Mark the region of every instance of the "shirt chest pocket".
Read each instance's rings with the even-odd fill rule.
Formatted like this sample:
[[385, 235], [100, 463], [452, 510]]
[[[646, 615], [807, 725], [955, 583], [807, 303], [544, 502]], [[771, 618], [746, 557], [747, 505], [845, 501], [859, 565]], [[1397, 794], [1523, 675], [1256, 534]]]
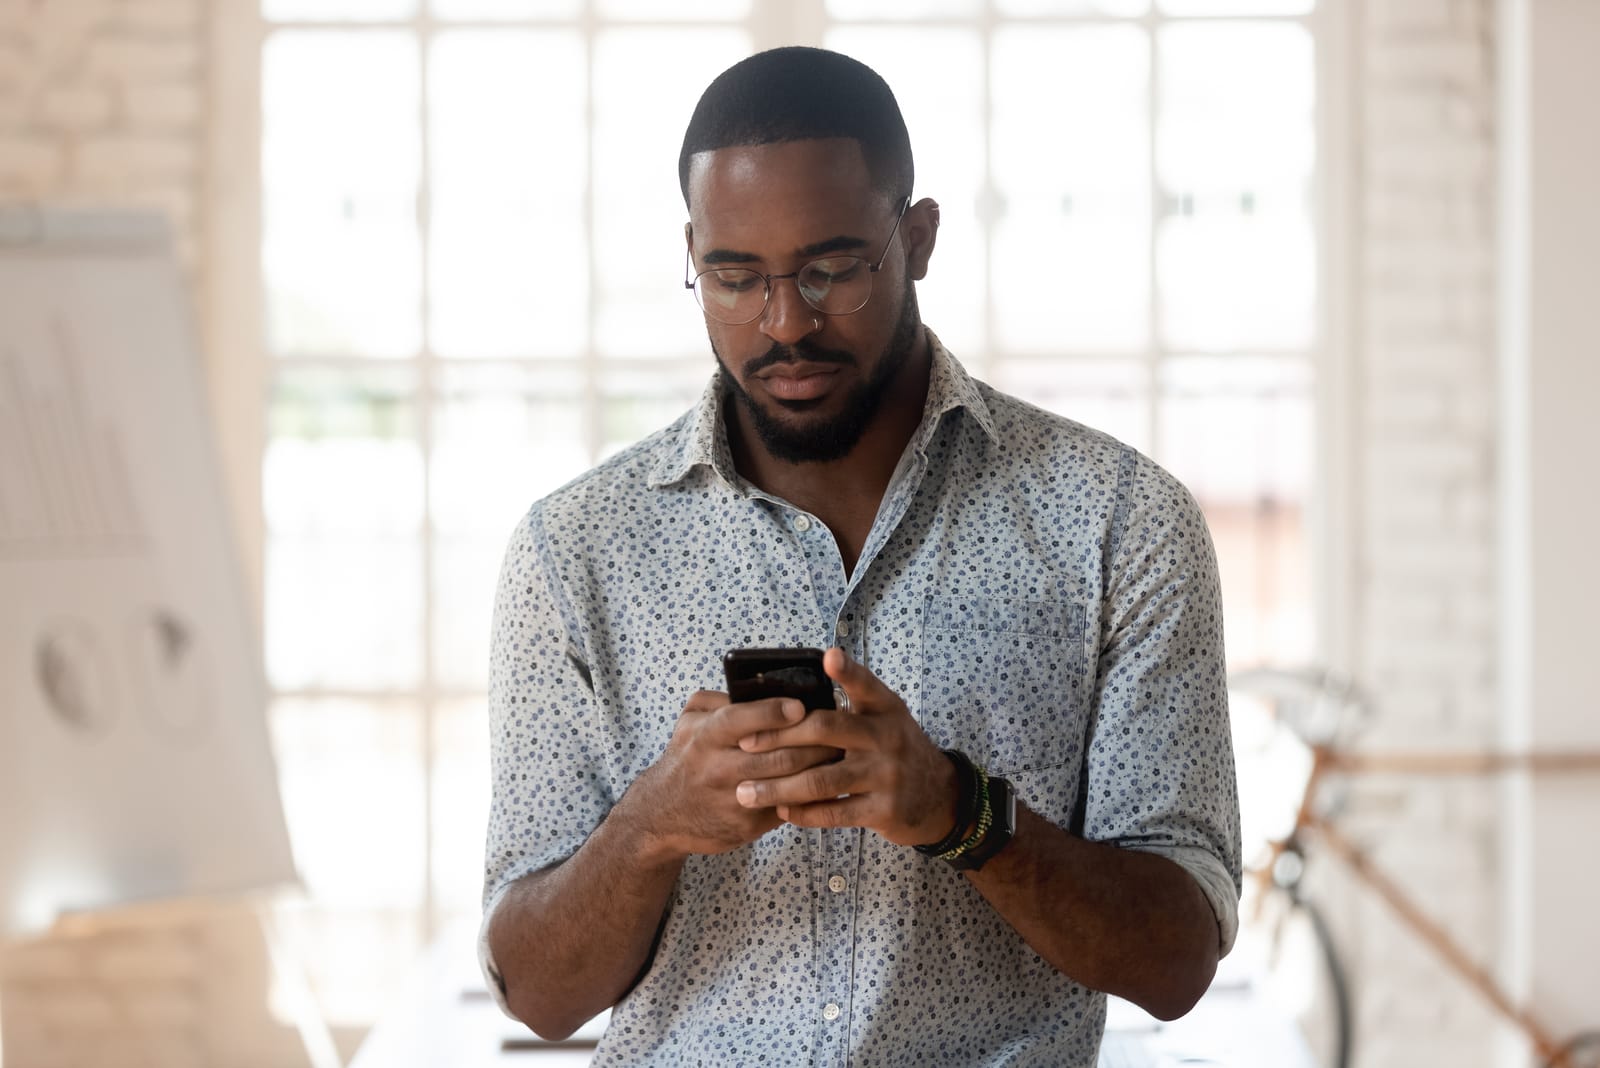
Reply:
[[923, 728], [941, 747], [960, 749], [987, 770], [1000, 775], [1053, 766], [1082, 758], [1089, 682], [1084, 653], [1085, 605], [1066, 601], [931, 596], [926, 600], [923, 631], [923, 669], [920, 718]]

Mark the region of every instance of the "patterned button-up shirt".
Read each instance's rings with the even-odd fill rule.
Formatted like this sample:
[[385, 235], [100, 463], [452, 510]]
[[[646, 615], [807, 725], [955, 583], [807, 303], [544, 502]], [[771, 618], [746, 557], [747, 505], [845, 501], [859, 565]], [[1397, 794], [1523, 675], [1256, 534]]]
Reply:
[[[1076, 835], [1167, 856], [1192, 873], [1213, 907], [1223, 952], [1233, 941], [1239, 880], [1238, 816], [1225, 689], [1221, 606], [1212, 543], [1191, 495], [1152, 461], [1106, 435], [1044, 412], [971, 379], [930, 333], [934, 360], [923, 416], [894, 473], [856, 567], [848, 575], [829, 529], [813, 516], [749, 484], [735, 471], [723, 426], [724, 385], [714, 377], [697, 408], [533, 506], [509, 541], [494, 612], [490, 691], [493, 797], [487, 840], [484, 931], [509, 882], [572, 855], [639, 774], [662, 754], [688, 695], [723, 688], [721, 654], [737, 646], [843, 646], [903, 698], [929, 736], [1013, 782], [1020, 803]], [[808, 830], [785, 825], [727, 854], [687, 858], [649, 972], [614, 1009], [596, 1065], [1094, 1065], [1106, 999], [1045, 963], [955, 869], [860, 829]], [[484, 937], [479, 940], [486, 972], [496, 974]]]

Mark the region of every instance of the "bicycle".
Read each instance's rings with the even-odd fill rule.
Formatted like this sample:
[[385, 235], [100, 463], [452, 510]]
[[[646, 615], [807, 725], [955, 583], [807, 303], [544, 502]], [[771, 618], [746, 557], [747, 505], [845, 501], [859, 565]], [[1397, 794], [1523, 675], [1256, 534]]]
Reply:
[[1268, 701], [1273, 721], [1303, 747], [1308, 759], [1288, 831], [1265, 838], [1265, 856], [1248, 867], [1257, 891], [1257, 914], [1275, 897], [1282, 906], [1272, 941], [1276, 949], [1288, 924], [1304, 923], [1327, 994], [1319, 1007], [1326, 1017], [1304, 1025], [1326, 1068], [1348, 1068], [1356, 1037], [1350, 980], [1325, 916], [1302, 888], [1309, 852], [1322, 847], [1338, 858], [1361, 886], [1373, 892], [1422, 941], [1528, 1039], [1545, 1068], [1600, 1068], [1600, 1030], [1587, 1030], [1563, 1042], [1556, 1039], [1527, 1006], [1519, 1003], [1425, 910], [1336, 825], [1342, 798], [1328, 798], [1326, 785], [1335, 778], [1377, 773], [1431, 776], [1490, 775], [1513, 771], [1540, 773], [1600, 772], [1600, 752], [1549, 753], [1492, 751], [1384, 752], [1353, 749], [1351, 740], [1371, 714], [1372, 703], [1354, 681], [1323, 669], [1254, 669], [1230, 677], [1230, 692]]

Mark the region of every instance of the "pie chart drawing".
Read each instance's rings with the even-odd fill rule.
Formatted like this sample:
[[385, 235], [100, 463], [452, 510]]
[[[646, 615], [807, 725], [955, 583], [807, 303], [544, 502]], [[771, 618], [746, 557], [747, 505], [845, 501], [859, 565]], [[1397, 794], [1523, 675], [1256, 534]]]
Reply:
[[156, 608], [141, 615], [130, 623], [131, 649], [141, 708], [149, 724], [162, 734], [196, 739], [209, 731], [214, 711], [214, 696], [210, 660], [206, 646], [197, 629], [171, 610]]
[[58, 723], [82, 734], [98, 734], [110, 727], [114, 713], [109, 702], [108, 671], [103, 649], [92, 628], [85, 621], [66, 619], [47, 624], [36, 643], [34, 661], [35, 677], [47, 709]]

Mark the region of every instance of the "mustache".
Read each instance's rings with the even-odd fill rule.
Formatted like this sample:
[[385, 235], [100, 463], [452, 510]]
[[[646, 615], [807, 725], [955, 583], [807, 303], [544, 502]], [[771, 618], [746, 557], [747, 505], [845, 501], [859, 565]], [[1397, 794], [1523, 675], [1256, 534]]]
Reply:
[[857, 362], [853, 354], [845, 351], [825, 349], [808, 341], [802, 341], [792, 346], [775, 344], [765, 353], [746, 364], [744, 369], [746, 375], [755, 375], [775, 365], [786, 363], [801, 363], [833, 364], [849, 367], [855, 367]]

